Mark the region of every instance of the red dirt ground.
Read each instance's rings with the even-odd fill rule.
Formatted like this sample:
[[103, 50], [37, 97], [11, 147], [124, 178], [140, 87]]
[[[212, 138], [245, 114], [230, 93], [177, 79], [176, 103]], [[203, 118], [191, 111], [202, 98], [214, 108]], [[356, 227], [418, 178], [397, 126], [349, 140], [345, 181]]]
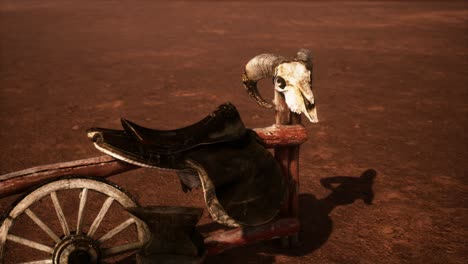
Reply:
[[[0, 119], [3, 128], [0, 132], [0, 174], [40, 165], [101, 155], [86, 138], [84, 131], [93, 126], [119, 128], [119, 118], [124, 117], [147, 126], [164, 129], [177, 128], [197, 121], [226, 101], [234, 102], [248, 127], [264, 127], [272, 124], [274, 113], [255, 104], [246, 94], [241, 83], [242, 68], [251, 57], [269, 51], [291, 57], [300, 48], [312, 49], [315, 58], [314, 87], [320, 122], [316, 124], [305, 123], [310, 138], [301, 151], [301, 193], [302, 247], [295, 249], [280, 249], [271, 243], [263, 243], [229, 251], [208, 259], [209, 263], [466, 263], [468, 228], [467, 138], [468, 96], [468, 2], [447, 1], [431, 2], [289, 2], [243, 1], [239, 2], [85, 1], [2, 1], [0, 8]], [[188, 205], [204, 207], [201, 192], [182, 193], [175, 175], [167, 172], [142, 169], [109, 178], [135, 195], [143, 205]], [[333, 192], [323, 187], [319, 180], [335, 176], [347, 176], [342, 186]], [[378, 174], [373, 184], [357, 184], [355, 179], [368, 169], [374, 169]], [[362, 192], [371, 186], [375, 195], [371, 206], [362, 202]], [[270, 81], [261, 82], [261, 90], [271, 98], [273, 93]], [[15, 197], [0, 199], [0, 210], [5, 210]]]

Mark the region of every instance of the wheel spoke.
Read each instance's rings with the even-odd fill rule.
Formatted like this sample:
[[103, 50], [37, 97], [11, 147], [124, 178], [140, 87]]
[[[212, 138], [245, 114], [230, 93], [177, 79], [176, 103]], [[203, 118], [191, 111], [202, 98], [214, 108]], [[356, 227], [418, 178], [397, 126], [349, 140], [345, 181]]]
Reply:
[[132, 224], [135, 223], [135, 219], [133, 218], [129, 218], [124, 222], [107, 233], [99, 239], [98, 238], [98, 242], [102, 243], [107, 240], [113, 237], [124, 230], [125, 229]]
[[46, 260], [42, 260], [27, 262], [23, 262], [19, 264], [51, 264], [53, 263], [52, 259], [47, 259]]
[[69, 228], [64, 214], [62, 208], [58, 199], [57, 196], [56, 192], [52, 192], [50, 195], [52, 199], [56, 212], [64, 233], [64, 235], [69, 236], [70, 234]]
[[83, 214], [85, 206], [87, 199], [88, 188], [84, 188], [80, 194], [80, 201], [78, 214], [77, 225], [76, 233], [79, 234], [81, 233], [82, 221]]
[[131, 251], [136, 250], [142, 247], [144, 243], [140, 242], [133, 242], [128, 244], [120, 245], [115, 247], [103, 249], [102, 252], [101, 250], [103, 258], [108, 258], [116, 255], [125, 253]]
[[25, 212], [35, 223], [57, 243], [60, 242], [60, 238], [41, 220], [35, 213], [28, 208], [28, 209], [25, 210]]
[[111, 205], [114, 199], [112, 197], [108, 197], [103, 204], [101, 209], [100, 211], [93, 222], [89, 230], [87, 235], [90, 237], [92, 237], [98, 228], [100, 224], [105, 216]]
[[33, 248], [37, 250], [43, 251], [49, 253], [53, 254], [53, 248], [50, 247], [37, 242], [32, 241], [25, 238], [24, 238], [9, 234], [7, 237], [7, 240]]

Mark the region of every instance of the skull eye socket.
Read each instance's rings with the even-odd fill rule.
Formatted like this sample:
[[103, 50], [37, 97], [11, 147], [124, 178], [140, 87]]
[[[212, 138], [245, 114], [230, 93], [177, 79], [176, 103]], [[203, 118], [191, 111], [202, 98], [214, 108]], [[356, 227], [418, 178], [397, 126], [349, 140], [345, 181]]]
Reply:
[[286, 83], [284, 79], [282, 77], [278, 76], [275, 79], [275, 83], [279, 88], [284, 89], [286, 85]]

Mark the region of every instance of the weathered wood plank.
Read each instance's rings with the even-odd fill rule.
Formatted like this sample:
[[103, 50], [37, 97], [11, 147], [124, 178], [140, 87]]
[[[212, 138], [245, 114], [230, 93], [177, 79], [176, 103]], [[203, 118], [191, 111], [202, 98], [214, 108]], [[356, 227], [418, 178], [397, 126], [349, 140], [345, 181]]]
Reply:
[[276, 238], [295, 234], [299, 231], [300, 223], [298, 219], [294, 218], [285, 218], [262, 225], [254, 227], [248, 227], [238, 228], [227, 231], [208, 237], [204, 241], [208, 255], [213, 255], [218, 254], [230, 248], [236, 247]]
[[262, 141], [262, 144], [270, 148], [276, 147], [291, 146], [295, 146], [299, 145], [303, 143], [308, 140], [307, 130], [303, 126], [299, 124], [295, 125], [281, 125], [277, 124], [272, 126], [264, 128], [258, 128], [252, 129], [255, 131]]
[[98, 157], [73, 161], [69, 162], [65, 162], [35, 167], [7, 174], [0, 175], [0, 198], [15, 194], [20, 193], [36, 185], [38, 185], [46, 181], [66, 175], [76, 175], [102, 177], [106, 177], [134, 169], [139, 168], [139, 167], [117, 160], [109, 156], [102, 156]]

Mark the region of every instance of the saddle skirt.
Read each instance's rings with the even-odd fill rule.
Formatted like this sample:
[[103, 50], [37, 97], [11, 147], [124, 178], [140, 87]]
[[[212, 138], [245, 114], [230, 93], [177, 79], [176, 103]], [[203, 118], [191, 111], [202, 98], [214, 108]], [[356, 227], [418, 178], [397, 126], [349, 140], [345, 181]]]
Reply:
[[105, 153], [117, 159], [133, 164], [144, 167], [178, 170], [179, 179], [190, 187], [194, 187], [199, 182], [203, 190], [205, 200], [209, 213], [215, 221], [230, 226], [251, 226], [263, 224], [273, 219], [278, 213], [285, 196], [286, 184], [279, 165], [269, 151], [259, 143], [256, 133], [251, 130], [246, 129], [234, 105], [227, 103], [220, 106], [214, 112], [195, 124], [175, 130], [156, 130], [140, 126], [130, 121], [122, 119], [123, 130], [118, 130], [99, 128], [92, 128], [87, 131], [88, 137], [93, 141], [96, 148]]

